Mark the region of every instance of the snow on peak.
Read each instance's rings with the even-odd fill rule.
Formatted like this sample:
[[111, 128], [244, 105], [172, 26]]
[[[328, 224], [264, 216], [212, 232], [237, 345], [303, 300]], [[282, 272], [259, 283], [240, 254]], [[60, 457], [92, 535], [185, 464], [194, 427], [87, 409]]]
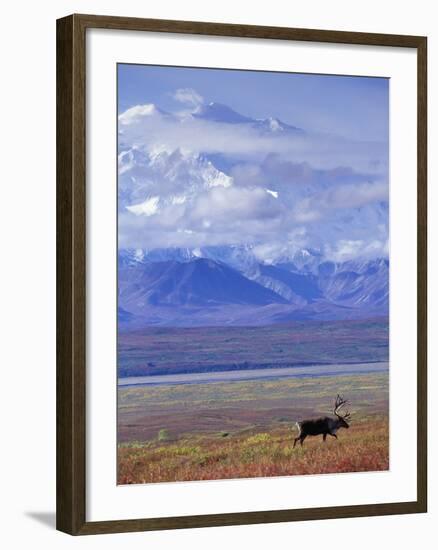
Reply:
[[257, 119], [257, 127], [261, 130], [265, 132], [276, 134], [284, 132], [292, 132], [294, 133], [302, 131], [300, 129], [294, 126], [288, 124], [274, 117], [267, 117], [269, 118], [261, 119]]
[[235, 111], [230, 107], [221, 103], [211, 102], [209, 104], [198, 107], [193, 113], [193, 117], [220, 123], [230, 123], [232, 124], [254, 122], [254, 120]]
[[145, 255], [143, 250], [139, 248], [137, 249], [136, 249], [134, 253], [134, 257], [135, 261], [140, 262], [142, 262], [144, 259]]
[[229, 188], [233, 183], [233, 178], [218, 170], [209, 162], [207, 164], [207, 168], [203, 174], [204, 178], [205, 185], [207, 188], [218, 187], [222, 187]]
[[125, 125], [129, 125], [136, 122], [143, 117], [157, 115], [163, 113], [153, 104], [145, 104], [143, 105], [137, 105], [128, 109], [119, 115], [118, 119], [120, 124]]
[[154, 144], [148, 148], [148, 154], [150, 158], [151, 161], [155, 160], [158, 157], [164, 153], [165, 154], [169, 155], [173, 152], [172, 151], [169, 147], [164, 144]]
[[202, 256], [202, 252], [200, 248], [194, 248], [192, 252], [193, 256], [197, 258], [201, 258]]
[[129, 206], [125, 208], [136, 215], [140, 215], [151, 216], [157, 213], [158, 209], [158, 206], [160, 199], [158, 196], [153, 196], [141, 203]]
[[176, 195], [171, 197], [171, 204], [176, 205], [180, 205], [184, 204], [187, 200], [187, 197], [184, 195]]
[[284, 130], [284, 129], [280, 122], [275, 118], [271, 118], [271, 116], [268, 120], [269, 126], [271, 130], [275, 132]]

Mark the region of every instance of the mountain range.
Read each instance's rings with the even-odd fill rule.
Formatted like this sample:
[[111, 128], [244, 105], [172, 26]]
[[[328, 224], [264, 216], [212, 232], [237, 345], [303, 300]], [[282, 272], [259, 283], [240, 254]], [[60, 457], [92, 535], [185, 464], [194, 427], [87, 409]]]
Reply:
[[250, 246], [218, 246], [201, 249], [175, 248], [147, 250], [143, 249], [125, 249], [119, 251], [118, 283], [119, 299], [119, 325], [122, 330], [152, 325], [161, 326], [263, 325], [308, 319], [322, 320], [355, 319], [388, 315], [389, 275], [389, 262], [385, 258], [337, 263], [324, 260], [316, 251], [302, 249], [274, 264], [260, 263]]
[[341, 137], [316, 134], [273, 117], [251, 118], [222, 103], [201, 103], [190, 111], [169, 112], [152, 103], [131, 107], [119, 115], [118, 162], [118, 322], [122, 331], [147, 326], [175, 326], [266, 325], [297, 320], [347, 320], [388, 315], [389, 265], [387, 258], [388, 206], [385, 147], [367, 142], [349, 142]]

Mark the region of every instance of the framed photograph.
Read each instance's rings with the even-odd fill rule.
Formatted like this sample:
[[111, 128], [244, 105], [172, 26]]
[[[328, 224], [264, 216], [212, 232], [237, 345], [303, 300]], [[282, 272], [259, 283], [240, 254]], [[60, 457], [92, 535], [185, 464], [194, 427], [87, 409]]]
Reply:
[[57, 529], [73, 535], [426, 512], [427, 507], [426, 382], [426, 269], [427, 65], [425, 37], [83, 15], [73, 15], [57, 21]]

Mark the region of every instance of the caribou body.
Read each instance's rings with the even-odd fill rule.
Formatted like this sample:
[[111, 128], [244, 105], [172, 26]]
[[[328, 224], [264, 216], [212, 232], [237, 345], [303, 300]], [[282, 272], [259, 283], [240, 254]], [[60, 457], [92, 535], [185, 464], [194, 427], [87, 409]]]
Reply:
[[298, 441], [300, 441], [301, 447], [307, 436], [312, 436], [323, 435], [323, 441], [326, 441], [327, 434], [337, 439], [336, 432], [341, 428], [350, 428], [346, 420], [350, 417], [350, 413], [340, 414], [341, 409], [349, 402], [338, 394], [334, 406], [333, 413], [334, 417], [327, 416], [314, 419], [305, 420], [296, 423], [299, 431], [298, 435], [294, 440], [294, 449]]

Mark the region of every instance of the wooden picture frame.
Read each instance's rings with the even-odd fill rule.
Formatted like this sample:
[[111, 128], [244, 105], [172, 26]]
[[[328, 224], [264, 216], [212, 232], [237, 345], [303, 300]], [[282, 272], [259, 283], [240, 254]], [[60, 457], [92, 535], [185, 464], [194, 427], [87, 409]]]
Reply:
[[[426, 355], [427, 351], [427, 260], [426, 256], [427, 192], [427, 42], [426, 37], [272, 27], [86, 15], [71, 15], [57, 21], [57, 529], [73, 535], [281, 522], [427, 512], [427, 439], [426, 435], [427, 395]], [[85, 34], [89, 28], [250, 38], [396, 47], [416, 49], [418, 66], [417, 80], [418, 162], [417, 194], [418, 198], [418, 272], [417, 417], [417, 499], [409, 502], [250, 512], [90, 522], [86, 520], [86, 262], [86, 158], [85, 135], [86, 120], [85, 97], [86, 57]]]

